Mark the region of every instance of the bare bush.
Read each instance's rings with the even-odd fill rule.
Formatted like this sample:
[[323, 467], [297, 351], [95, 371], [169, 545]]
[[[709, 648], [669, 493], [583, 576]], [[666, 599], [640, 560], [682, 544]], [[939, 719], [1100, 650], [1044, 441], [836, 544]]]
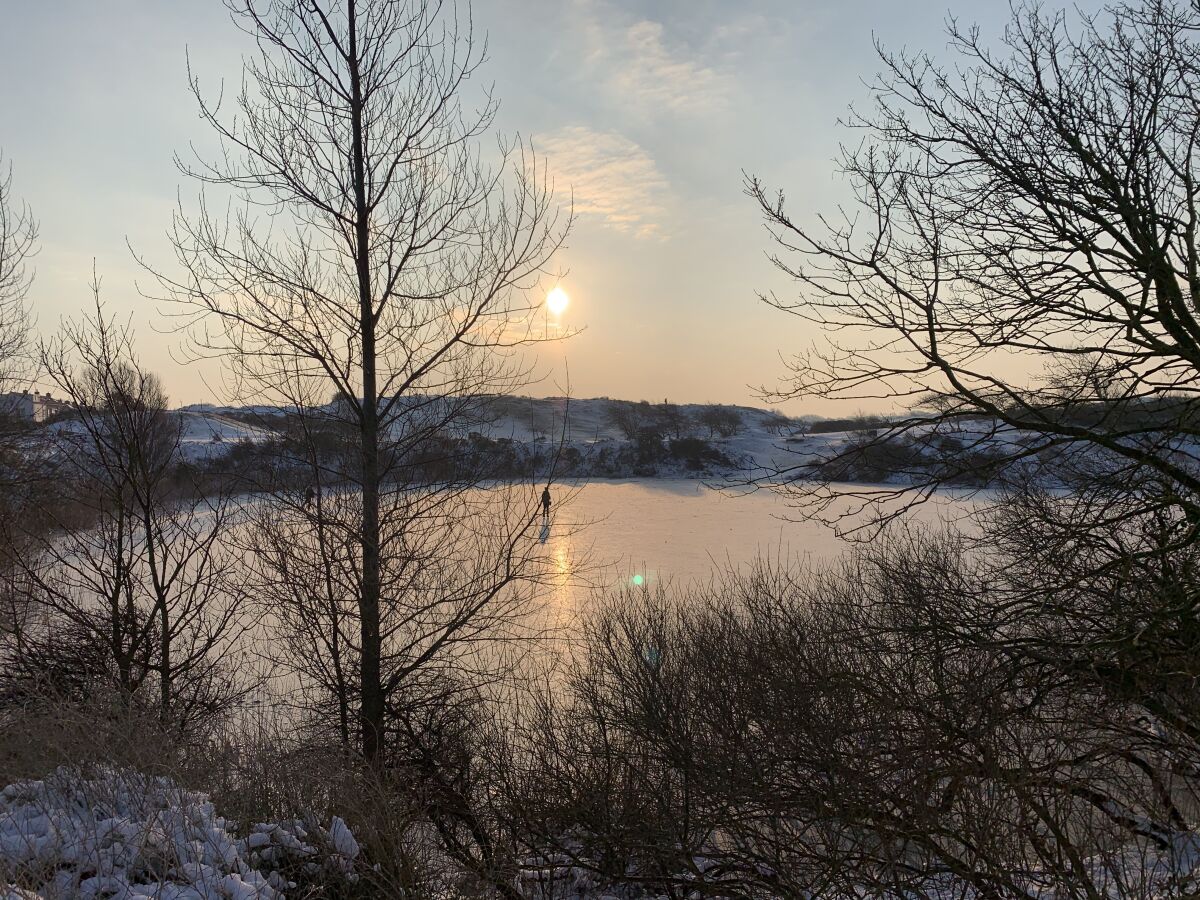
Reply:
[[608, 420], [621, 434], [626, 440], [636, 440], [640, 432], [645, 428], [652, 427], [652, 414], [648, 404], [644, 402], [637, 404], [620, 400], [607, 402], [605, 409], [605, 413]]
[[[715, 406], [709, 406], [702, 409], [696, 417], [698, 422], [708, 428], [709, 438], [719, 435], [723, 437], [732, 437], [739, 433], [743, 427], [742, 417], [737, 410], [729, 407]], [[771, 427], [777, 429], [781, 426], [777, 422], [773, 422]]]
[[203, 494], [193, 485], [178, 481], [180, 421], [165, 409], [166, 400], [158, 380], [138, 366], [130, 334], [104, 316], [97, 288], [94, 317], [65, 325], [61, 337], [43, 344], [42, 361], [49, 376], [71, 399], [76, 412], [68, 428], [47, 439], [57, 460], [56, 504], [47, 512], [67, 511], [69, 518], [45, 523], [23, 535], [29, 546], [14, 562], [19, 568], [17, 587], [26, 604], [12, 618], [8, 675], [18, 682], [8, 689], [21, 691], [20, 681], [61, 682], [65, 697], [81, 699], [100, 691], [124, 703], [150, 709], [186, 734], [212, 726], [215, 717], [230, 711], [247, 684], [234, 650], [242, 629], [243, 592], [236, 579], [236, 557], [225, 542], [233, 513], [228, 496]]
[[[936, 892], [1028, 897], [1044, 892], [1149, 897], [1189, 871], [1173, 854], [1192, 837], [1200, 746], [1194, 738], [1194, 631], [1182, 630], [1173, 597], [1195, 596], [1191, 562], [1151, 551], [1162, 544], [1161, 522], [1130, 520], [1123, 549], [1109, 547], [1106, 567], [1084, 558], [1052, 583], [1043, 576], [1048, 533], [1031, 532], [986, 554], [962, 536], [906, 536], [875, 543], [835, 569], [812, 573], [769, 565], [672, 598], [660, 593], [630, 592], [607, 606], [590, 622], [559, 700], [546, 699], [529, 738], [531, 761], [512, 769], [512, 812], [527, 847], [531, 884], [591, 871], [595, 887], [745, 896], [927, 895]], [[1157, 630], [1147, 645], [1163, 649], [1137, 652], [1131, 635]]]

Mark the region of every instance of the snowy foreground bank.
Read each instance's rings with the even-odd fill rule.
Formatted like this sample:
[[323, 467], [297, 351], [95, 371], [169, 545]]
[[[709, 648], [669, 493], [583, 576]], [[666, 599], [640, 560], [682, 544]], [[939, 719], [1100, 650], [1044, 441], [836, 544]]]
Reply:
[[[203, 794], [182, 789], [169, 779], [106, 768], [90, 773], [63, 767], [42, 780], [19, 782], [0, 790], [0, 900], [87, 898], [91, 900], [218, 900], [272, 900], [294, 896], [320, 896], [357, 883], [364, 864], [357, 841], [344, 821], [334, 816], [327, 826], [310, 822], [258, 823], [244, 829], [219, 815], [212, 802]], [[1200, 873], [1200, 832], [1178, 832], [1124, 853], [1108, 854], [1096, 868], [1104, 870], [1107, 898], [1194, 897]], [[540, 900], [608, 900], [654, 896], [631, 886], [603, 885], [579, 860], [545, 858], [529, 861], [516, 886], [523, 895]], [[949, 877], [922, 889], [920, 896], [934, 898], [972, 898], [978, 895], [967, 885]], [[1041, 885], [1036, 872], [1023, 877], [1028, 897], [1053, 898], [1068, 896], [1062, 886]], [[705, 872], [704, 859], [696, 859], [696, 872]], [[704, 896], [715, 896], [710, 883]]]
[[220, 816], [206, 796], [184, 790], [168, 779], [106, 769], [88, 776], [61, 768], [43, 780], [15, 783], [0, 791], [0, 895], [5, 900], [77, 898], [153, 898], [157, 900], [239, 900], [283, 898], [296, 885], [295, 876], [321, 881], [354, 879], [359, 846], [343, 821], [335, 817], [327, 827], [296, 822], [254, 824], [238, 838], [233, 824]]

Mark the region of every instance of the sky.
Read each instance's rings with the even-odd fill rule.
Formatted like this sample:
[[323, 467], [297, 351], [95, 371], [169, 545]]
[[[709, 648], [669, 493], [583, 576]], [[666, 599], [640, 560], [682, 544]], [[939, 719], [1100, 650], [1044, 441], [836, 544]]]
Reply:
[[[570, 184], [578, 219], [558, 263], [571, 299], [563, 324], [584, 330], [570, 340], [542, 348], [534, 394], [557, 394], [567, 379], [573, 396], [758, 404], [757, 387], [774, 386], [785, 373], [782, 359], [822, 341], [812, 326], [760, 303], [756, 292], [774, 290], [789, 298], [797, 293], [767, 261], [768, 238], [754, 204], [743, 193], [743, 171], [785, 191], [796, 217], [807, 221], [849, 199], [835, 166], [839, 144], [859, 140], [838, 122], [852, 104], [867, 105], [867, 82], [879, 69], [874, 40], [894, 49], [924, 50], [949, 62], [945, 34], [947, 16], [981, 25], [985, 38], [998, 39], [1009, 13], [1003, 0], [538, 0], [478, 0], [474, 6], [475, 27], [487, 33], [489, 54], [483, 73], [501, 100], [496, 129], [528, 138], [546, 156], [560, 188]], [[13, 170], [14, 193], [32, 207], [41, 227], [32, 301], [39, 333], [48, 333], [89, 304], [93, 263], [109, 310], [133, 322], [143, 364], [160, 373], [175, 404], [220, 400], [220, 378], [210, 365], [184, 364], [184, 340], [163, 308], [142, 296], [152, 285], [133, 255], [169, 268], [172, 256], [164, 235], [177, 199], [192, 200], [198, 190], [175, 168], [174, 155], [209, 139], [188, 88], [187, 60], [206, 85], [237, 82], [247, 44], [218, 0], [0, 0], [0, 151]], [[791, 414], [847, 412], [811, 402], [784, 405]]]

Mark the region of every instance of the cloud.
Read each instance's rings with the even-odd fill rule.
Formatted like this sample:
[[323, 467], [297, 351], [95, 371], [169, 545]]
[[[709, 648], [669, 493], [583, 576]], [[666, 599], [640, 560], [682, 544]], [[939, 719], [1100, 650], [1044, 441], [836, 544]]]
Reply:
[[642, 20], [628, 27], [623, 35], [623, 47], [612, 73], [610, 83], [620, 96], [635, 96], [642, 104], [659, 109], [665, 108], [678, 113], [710, 113], [724, 108], [727, 101], [727, 89], [724, 78], [715, 70], [668, 49], [664, 41], [664, 26], [657, 22]]
[[594, 73], [601, 79], [612, 99], [644, 113], [711, 114], [727, 107], [730, 88], [728, 75], [700, 61], [699, 56], [681, 43], [670, 41], [663, 23], [643, 18], [631, 20], [601, 0], [579, 0], [575, 8], [582, 18], [582, 32], [587, 46], [586, 57]]
[[610, 228], [641, 238], [662, 237], [661, 221], [665, 214], [669, 185], [651, 156], [638, 144], [616, 132], [600, 132], [584, 126], [569, 126], [540, 138], [537, 143], [549, 163], [550, 170], [560, 188], [569, 187], [573, 193], [575, 214], [596, 218]]

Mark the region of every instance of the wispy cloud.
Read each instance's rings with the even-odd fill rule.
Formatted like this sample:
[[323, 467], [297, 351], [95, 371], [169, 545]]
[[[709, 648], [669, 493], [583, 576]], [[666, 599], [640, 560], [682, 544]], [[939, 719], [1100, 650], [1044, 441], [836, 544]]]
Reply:
[[641, 238], [664, 237], [662, 227], [669, 186], [652, 157], [635, 142], [616, 132], [600, 132], [584, 126], [569, 126], [538, 139], [539, 148], [548, 160], [551, 171], [559, 188], [571, 187], [576, 215], [598, 218], [609, 227]]
[[615, 62], [611, 83], [620, 95], [635, 97], [643, 103], [660, 109], [665, 108], [678, 113], [711, 113], [725, 107], [728, 98], [725, 80], [717, 71], [668, 48], [664, 40], [664, 26], [657, 22], [642, 20], [628, 27], [624, 33], [622, 50]]
[[593, 72], [607, 88], [612, 99], [646, 113], [711, 114], [726, 107], [729, 99], [729, 80], [726, 74], [706, 63], [702, 54], [678, 40], [672, 40], [663, 23], [646, 18], [634, 19], [609, 5], [605, 0], [578, 0], [574, 7], [582, 19], [582, 32], [587, 43], [587, 58]]

